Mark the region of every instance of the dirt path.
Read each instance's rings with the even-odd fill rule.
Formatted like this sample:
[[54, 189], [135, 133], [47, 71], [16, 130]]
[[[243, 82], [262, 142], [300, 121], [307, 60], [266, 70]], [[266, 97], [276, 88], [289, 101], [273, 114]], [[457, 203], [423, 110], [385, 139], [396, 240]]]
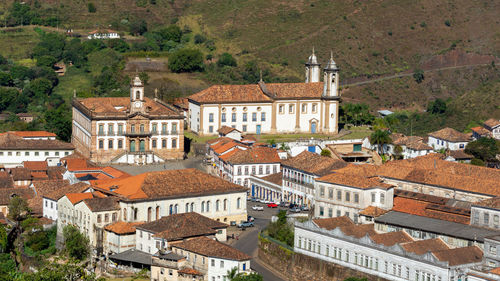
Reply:
[[[414, 72], [408, 73], [409, 72], [405, 72], [399, 74], [381, 77], [379, 78], [362, 81], [353, 83], [343, 84], [341, 82], [341, 86], [345, 87], [347, 86], [351, 87], [352, 86], [356, 86], [373, 83], [392, 79], [397, 78], [412, 76]], [[490, 64], [488, 63], [482, 63], [478, 64], [471, 64], [456, 66], [451, 66], [432, 69], [424, 70], [424, 73], [436, 71], [455, 69], [470, 67], [479, 66], [485, 66]]]

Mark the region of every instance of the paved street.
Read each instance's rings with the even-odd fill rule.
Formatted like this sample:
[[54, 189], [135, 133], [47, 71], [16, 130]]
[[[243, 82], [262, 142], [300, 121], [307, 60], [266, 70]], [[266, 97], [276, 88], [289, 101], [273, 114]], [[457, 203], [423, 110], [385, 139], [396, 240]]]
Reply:
[[[245, 231], [239, 231], [240, 235], [240, 239], [230, 242], [232, 246], [253, 257], [251, 265], [252, 269], [260, 273], [265, 281], [284, 281], [285, 279], [280, 273], [275, 271], [268, 265], [264, 265], [257, 259], [258, 239], [258, 233], [268, 225], [273, 215], [277, 215], [279, 209], [266, 208], [265, 204], [247, 201], [247, 209], [248, 215], [255, 217], [255, 227], [246, 229]], [[250, 208], [255, 205], [264, 206], [264, 211], [254, 211]]]

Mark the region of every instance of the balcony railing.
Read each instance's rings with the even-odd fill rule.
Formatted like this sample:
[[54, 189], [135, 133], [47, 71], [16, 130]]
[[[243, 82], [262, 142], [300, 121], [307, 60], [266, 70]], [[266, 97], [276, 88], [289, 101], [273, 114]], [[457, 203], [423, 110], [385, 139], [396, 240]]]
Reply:
[[128, 136], [150, 136], [152, 133], [148, 131], [128, 131], [123, 135]]
[[107, 131], [109, 132], [99, 131], [98, 134], [98, 136], [123, 136], [124, 134], [124, 132], [123, 131], [119, 132]]

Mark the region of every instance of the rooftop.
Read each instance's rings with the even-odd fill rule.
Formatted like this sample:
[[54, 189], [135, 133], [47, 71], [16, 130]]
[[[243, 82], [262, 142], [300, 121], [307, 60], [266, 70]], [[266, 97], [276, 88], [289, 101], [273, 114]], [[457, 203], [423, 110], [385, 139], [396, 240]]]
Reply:
[[494, 198], [487, 199], [477, 202], [473, 203], [474, 206], [485, 207], [487, 208], [500, 209], [500, 197], [492, 197]]
[[349, 217], [345, 216], [341, 216], [341, 217], [328, 218], [322, 219], [312, 219], [313, 223], [317, 225], [318, 227], [330, 230], [334, 229], [340, 226], [351, 226], [355, 225], [354, 223]]
[[92, 198], [84, 199], [83, 201], [88, 207], [92, 212], [99, 212], [116, 210], [120, 210], [120, 207], [117, 198], [113, 197], [107, 197], [103, 198], [96, 197]]
[[224, 259], [241, 261], [250, 260], [251, 257], [240, 251], [230, 246], [212, 239], [205, 237], [198, 237], [189, 240], [177, 243], [172, 245], [172, 248], [177, 248], [209, 257], [221, 258]]
[[[457, 208], [444, 205], [439, 205], [418, 200], [414, 199], [395, 196], [393, 200], [393, 206], [392, 210], [394, 211], [441, 220], [446, 221], [454, 222], [468, 225], [470, 221], [470, 210], [462, 210], [462, 209], [455, 211]], [[440, 208], [437, 206], [443, 206]]]
[[167, 198], [174, 198], [198, 196], [203, 195], [245, 192], [246, 188], [229, 182], [215, 176], [207, 174], [196, 169], [183, 169], [179, 170], [166, 170], [162, 171], [145, 173], [130, 177], [108, 180], [102, 183], [94, 183], [94, 186], [109, 190], [130, 200], [141, 200]]
[[220, 134], [224, 136], [234, 131], [241, 133], [240, 131], [234, 128], [224, 125], [223, 127], [222, 125], [218, 131], [219, 133]]
[[278, 172], [280, 173], [277, 173], [262, 177], [259, 179], [270, 182], [277, 185], [282, 186], [282, 180], [283, 182], [282, 176], [283, 178], [282, 172]]
[[408, 242], [414, 242], [414, 239], [408, 234], [404, 231], [394, 231], [396, 232], [391, 232], [376, 234], [371, 235], [370, 237], [375, 243], [380, 244], [387, 246], [391, 246], [396, 244]]
[[429, 133], [428, 135], [435, 138], [452, 142], [466, 142], [471, 141], [471, 139], [469, 135], [460, 132], [452, 128], [447, 127], [440, 130], [433, 132]]
[[360, 211], [359, 214], [362, 215], [370, 217], [377, 217], [382, 215], [388, 212], [388, 210], [385, 210], [381, 208], [374, 206], [368, 206], [368, 207]]
[[143, 224], [137, 226], [138, 229], [149, 231], [154, 233], [154, 237], [164, 238], [168, 241], [180, 240], [192, 237], [212, 235], [216, 233], [216, 229], [227, 228], [226, 224], [213, 220], [194, 212], [188, 213], [176, 214], [163, 217], [155, 221]]
[[471, 241], [477, 241], [483, 243], [485, 237], [493, 236], [498, 234], [497, 230], [483, 228], [454, 222], [420, 216], [395, 211], [391, 211], [375, 219], [376, 223], [386, 224], [417, 230], [463, 239]]
[[495, 128], [495, 127], [500, 125], [500, 120], [498, 119], [497, 119], [492, 118], [487, 120], [484, 122], [484, 126], [485, 125], [490, 128]]
[[48, 165], [46, 161], [24, 161], [23, 164], [24, 167], [30, 170], [35, 171], [47, 171], [48, 169]]
[[229, 157], [225, 159], [225, 161], [234, 164], [242, 164], [265, 163], [279, 163], [281, 160], [276, 149], [269, 147], [255, 147], [243, 150], [239, 149], [235, 152]]
[[[97, 98], [93, 98], [77, 99], [73, 100], [73, 106], [74, 106], [84, 111], [88, 111], [89, 115], [97, 117], [121, 117], [123, 118], [128, 116], [130, 111], [130, 97], [99, 97]], [[179, 119], [183, 118], [182, 114], [174, 107], [163, 103], [158, 102], [152, 99], [145, 97], [145, 102], [144, 106], [146, 109], [146, 114], [150, 116], [158, 116], [169, 117], [175, 119]]]
[[341, 185], [359, 188], [364, 189], [370, 189], [374, 188], [389, 189], [395, 186], [388, 184], [384, 183], [380, 178], [376, 177], [369, 177], [359, 176], [351, 174], [350, 175], [342, 173], [332, 173], [325, 176], [316, 179], [316, 181], [324, 182]]
[[20, 137], [26, 138], [43, 137], [51, 137], [55, 138], [56, 136], [56, 134], [50, 132], [44, 131], [9, 131], [8, 133], [14, 134]]
[[447, 245], [443, 240], [439, 238], [434, 238], [436, 239], [430, 239], [413, 241], [411, 242], [401, 243], [400, 246], [405, 250], [409, 252], [412, 252], [418, 255], [421, 255], [426, 253], [430, 251], [441, 250], [446, 250], [450, 248]]
[[483, 251], [479, 247], [475, 246], [470, 246], [468, 247], [456, 248], [444, 250], [436, 251], [432, 251], [433, 254], [438, 260], [448, 262], [450, 266], [454, 266], [463, 264], [478, 263], [482, 262], [483, 256]]
[[323, 156], [312, 152], [304, 151], [296, 156], [283, 161], [281, 165], [285, 166], [303, 171], [318, 176], [323, 176], [330, 173], [333, 170], [339, 169], [348, 166], [346, 162], [342, 160], [336, 160], [332, 158]]
[[55, 150], [73, 150], [74, 148], [72, 144], [60, 141], [61, 140], [52, 140], [30, 139], [26, 139], [10, 132], [0, 135], [0, 148], [3, 150], [32, 150], [36, 149]]
[[65, 194], [65, 195], [72, 204], [74, 205], [80, 202], [85, 199], [88, 199], [93, 198], [93, 194], [89, 192], [86, 192], [82, 193], [69, 193]]
[[119, 221], [105, 226], [105, 230], [108, 231], [112, 232], [119, 235], [135, 234], [136, 232], [136, 226], [144, 223], [142, 222], [127, 222]]
[[10, 201], [13, 197], [18, 196], [27, 200], [32, 199], [35, 195], [32, 189], [25, 187], [22, 187], [18, 188], [10, 188], [2, 189], [0, 195], [0, 205], [9, 205]]

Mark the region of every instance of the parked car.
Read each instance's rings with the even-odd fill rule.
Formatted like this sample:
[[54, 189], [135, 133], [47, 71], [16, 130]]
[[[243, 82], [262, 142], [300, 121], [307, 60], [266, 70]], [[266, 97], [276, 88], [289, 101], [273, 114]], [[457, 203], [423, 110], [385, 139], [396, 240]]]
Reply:
[[247, 216], [247, 221], [250, 222], [254, 222], [255, 220], [256, 219], [252, 216]]
[[293, 207], [293, 208], [289, 210], [292, 212], [298, 213], [301, 212], [301, 209], [297, 207]]
[[288, 207], [291, 209], [294, 208], [298, 207], [297, 206], [297, 205], [293, 203], [290, 203]]
[[268, 206], [266, 207], [271, 208], [276, 208], [279, 206], [275, 203], [270, 203], [266, 205]]
[[299, 208], [303, 211], [309, 211], [309, 207], [305, 205], [304, 205]]
[[243, 228], [252, 227], [255, 225], [253, 224], [255, 223], [251, 222], [245, 221], [247, 222], [243, 222], [237, 225], [238, 228]]
[[252, 202], [256, 202], [259, 200], [257, 198], [253, 197], [251, 199]]
[[279, 203], [279, 207], [288, 207], [288, 203], [282, 201], [282, 202]]
[[269, 200], [265, 200], [261, 201], [262, 203], [266, 204], [273, 203]]
[[252, 210], [257, 211], [262, 211], [265, 209], [261, 206], [254, 205], [252, 208]]

